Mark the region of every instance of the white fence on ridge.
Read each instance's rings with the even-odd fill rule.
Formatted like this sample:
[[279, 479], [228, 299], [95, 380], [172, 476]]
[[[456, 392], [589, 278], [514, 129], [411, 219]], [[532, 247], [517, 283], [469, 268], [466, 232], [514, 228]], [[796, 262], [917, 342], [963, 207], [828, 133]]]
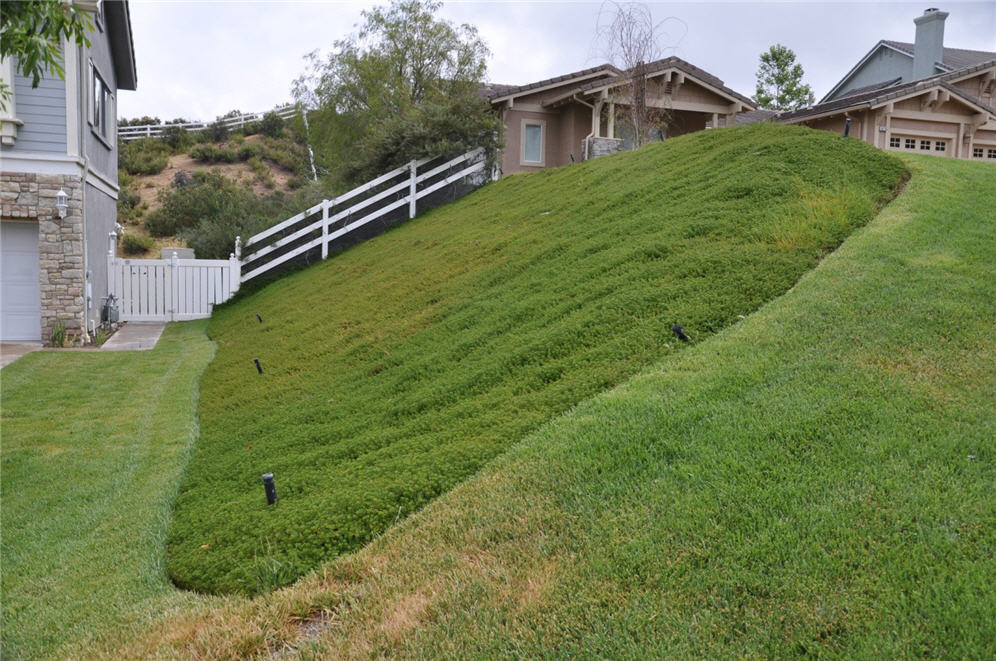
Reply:
[[122, 259], [115, 256], [115, 237], [112, 232], [110, 253], [108, 257], [108, 290], [117, 298], [120, 321], [180, 321], [211, 317], [213, 306], [227, 300], [240, 288], [239, 263], [233, 254], [229, 260], [180, 259], [174, 254], [171, 259]]
[[[159, 138], [165, 130], [171, 127], [178, 127], [190, 132], [195, 132], [205, 130], [215, 122], [196, 122], [169, 124], [153, 124], [134, 126], [118, 126], [118, 134], [119, 138], [126, 141], [147, 138]], [[229, 129], [243, 128], [246, 124], [261, 121], [266, 113], [249, 113], [217, 120]], [[282, 118], [287, 119], [298, 114], [298, 108], [294, 105], [284, 105], [267, 112], [273, 112]]]
[[407, 218], [416, 216], [419, 200], [452, 186], [469, 177], [476, 178], [474, 186], [490, 178], [486, 170], [484, 149], [476, 149], [437, 165], [441, 159], [425, 159], [411, 162], [332, 199], [327, 199], [292, 217], [249, 238], [242, 249], [237, 245], [236, 255], [245, 254], [241, 259], [243, 281], [248, 281], [290, 260], [301, 257], [320, 248], [322, 260], [327, 258], [333, 242], [378, 220], [386, 223], [407, 210]]

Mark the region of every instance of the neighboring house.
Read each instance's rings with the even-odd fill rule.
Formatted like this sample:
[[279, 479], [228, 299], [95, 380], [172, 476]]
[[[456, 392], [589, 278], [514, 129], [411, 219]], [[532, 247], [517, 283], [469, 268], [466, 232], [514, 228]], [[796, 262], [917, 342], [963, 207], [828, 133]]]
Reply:
[[[632, 133], [625, 121], [633, 75], [608, 64], [521, 86], [491, 85], [481, 91], [501, 115], [506, 134], [506, 146], [502, 153], [500, 163], [503, 174], [553, 167], [622, 150], [627, 147]], [[727, 87], [716, 77], [676, 57], [669, 57], [645, 65], [646, 105], [665, 115], [657, 138], [662, 139], [704, 129], [709, 121], [714, 127], [720, 118], [731, 122], [738, 113], [756, 109], [753, 101]]]
[[[0, 61], [0, 75], [14, 93], [0, 116], [2, 138], [0, 174], [0, 231], [0, 263], [0, 341], [48, 341], [55, 325], [61, 321], [71, 335], [92, 330], [99, 319], [101, 298], [106, 295], [109, 234], [116, 226], [117, 174], [116, 99], [118, 89], [136, 90], [136, 70], [128, 3], [120, 0], [72, 0], [77, 7], [93, 13], [95, 26], [87, 49], [64, 41], [65, 80], [46, 76], [35, 89], [30, 80], [16, 73], [15, 61]], [[62, 210], [57, 205], [60, 191], [66, 193]]]
[[944, 22], [948, 14], [936, 9], [930, 9], [914, 20], [916, 27], [915, 44], [882, 40], [816, 105], [775, 116], [778, 121], [848, 134], [885, 150], [926, 153], [957, 158], [996, 161], [996, 53], [948, 48], [943, 47]]

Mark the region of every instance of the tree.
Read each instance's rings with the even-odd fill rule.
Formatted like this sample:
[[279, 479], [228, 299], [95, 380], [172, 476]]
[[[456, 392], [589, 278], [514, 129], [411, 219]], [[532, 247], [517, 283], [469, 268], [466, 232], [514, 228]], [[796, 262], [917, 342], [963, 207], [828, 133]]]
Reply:
[[774, 110], [794, 110], [814, 103], [814, 95], [809, 85], [801, 83], [804, 73], [802, 66], [796, 62], [795, 52], [780, 44], [776, 44], [760, 55], [760, 65], [756, 75], [757, 83], [755, 99], [759, 107]]
[[[63, 64], [62, 37], [79, 45], [90, 46], [87, 34], [93, 27], [93, 22], [89, 14], [79, 9], [72, 3], [66, 3], [61, 0], [35, 0], [31, 2], [0, 2], [0, 59], [16, 58], [18, 72], [32, 79], [32, 86], [37, 87], [45, 73], [64, 79], [65, 73]], [[0, 106], [5, 108], [10, 92], [8, 81], [0, 81]]]
[[[294, 94], [298, 102], [313, 109], [311, 123], [313, 143], [317, 143], [327, 160], [348, 183], [417, 158], [439, 155], [438, 149], [465, 150], [484, 145], [492, 154], [497, 148], [501, 124], [478, 92], [486, 71], [487, 48], [472, 25], [455, 26], [434, 16], [442, 4], [434, 0], [396, 0], [388, 7], [377, 7], [363, 12], [364, 22], [358, 33], [334, 43], [333, 51], [323, 63], [316, 52], [308, 55], [309, 71], [295, 82]], [[443, 140], [436, 139], [441, 132], [448, 136]]]
[[628, 125], [633, 135], [634, 147], [638, 147], [652, 139], [653, 134], [665, 130], [671, 119], [669, 108], [648, 103], [648, 98], [655, 98], [666, 101], [662, 86], [647, 78], [646, 65], [661, 58], [665, 48], [674, 48], [662, 46], [671, 38], [664, 28], [672, 22], [684, 25], [678, 18], [669, 16], [658, 22], [654, 21], [651, 10], [646, 4], [632, 2], [620, 3], [611, 0], [606, 0], [600, 9], [595, 38], [601, 43], [602, 56], [627, 73], [630, 81], [624, 86], [617, 88], [613, 95], [619, 106], [620, 119]]

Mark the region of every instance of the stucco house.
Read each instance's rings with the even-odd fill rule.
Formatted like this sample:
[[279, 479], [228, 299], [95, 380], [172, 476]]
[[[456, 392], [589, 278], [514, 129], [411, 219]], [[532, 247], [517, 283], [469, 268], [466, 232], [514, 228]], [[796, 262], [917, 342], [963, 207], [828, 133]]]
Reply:
[[[0, 75], [14, 93], [0, 116], [2, 138], [0, 174], [0, 253], [0, 338], [4, 341], [48, 341], [55, 325], [61, 320], [68, 332], [78, 337], [99, 323], [100, 299], [106, 295], [108, 238], [116, 223], [117, 175], [116, 102], [118, 90], [136, 90], [136, 70], [128, 3], [124, 0], [72, 0], [76, 7], [92, 14], [94, 24], [88, 48], [63, 40], [65, 80], [46, 75], [34, 89], [29, 78], [19, 75], [13, 60], [0, 61]], [[59, 205], [60, 192], [65, 193], [64, 204]]]
[[795, 111], [777, 114], [777, 121], [845, 133], [886, 150], [914, 152], [965, 159], [996, 161], [996, 52], [975, 51], [944, 47], [944, 24], [948, 14], [931, 7], [913, 21], [916, 27], [914, 43], [880, 40], [831, 90], [818, 104]]
[[[490, 85], [482, 92], [495, 110], [501, 114], [506, 133], [506, 145], [501, 155], [500, 166], [503, 174], [553, 167], [622, 150], [628, 146], [632, 131], [626, 123], [627, 109], [632, 99], [633, 72], [621, 70], [609, 64], [599, 66], [520, 86]], [[720, 117], [731, 122], [738, 113], [756, 110], [753, 101], [729, 88], [718, 78], [677, 57], [670, 57], [643, 65], [640, 85], [645, 85], [646, 106], [660, 115], [656, 138], [662, 139], [704, 129], [709, 121], [715, 126]]]

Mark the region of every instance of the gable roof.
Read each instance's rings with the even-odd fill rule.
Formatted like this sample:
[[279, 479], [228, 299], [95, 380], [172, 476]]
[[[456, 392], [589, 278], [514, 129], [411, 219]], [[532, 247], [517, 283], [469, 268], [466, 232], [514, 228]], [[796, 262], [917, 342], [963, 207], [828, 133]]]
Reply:
[[[724, 82], [715, 76], [677, 57], [673, 56], [648, 63], [644, 65], [649, 78], [670, 69], [676, 69], [689, 76], [694, 80], [744, 104], [748, 109], [753, 109], [757, 106], [754, 101], [725, 86]], [[570, 89], [556, 99], [551, 100], [548, 104], [555, 104], [570, 98], [577, 94], [584, 94], [626, 84], [629, 80], [628, 72], [632, 70], [622, 71], [615, 69], [619, 73], [616, 77], [588, 82]]]
[[949, 83], [953, 80], [996, 66], [996, 58], [974, 66], [886, 88], [879, 88], [857, 94], [853, 94], [834, 100], [794, 111], [780, 113], [777, 117], [778, 121], [791, 122], [836, 114], [844, 111], [863, 107], [872, 108], [893, 100], [907, 96], [917, 95], [936, 87], [944, 89], [965, 103], [990, 114], [996, 114], [996, 110], [984, 104], [978, 99]]
[[[976, 65], [996, 58], [996, 52], [990, 52], [950, 48], [944, 47], [942, 54], [942, 62], [938, 63], [947, 71], [951, 71]], [[912, 58], [914, 54], [914, 43], [884, 40], [880, 43], [885, 44], [908, 55]]]
[[[943, 62], [936, 63], [945, 73], [968, 67], [974, 66], [996, 58], [996, 52], [979, 51], [949, 48], [944, 47], [942, 51]], [[914, 53], [914, 44], [910, 43], [887, 40], [880, 40], [840, 80], [821, 100], [821, 103], [833, 96], [857, 71], [881, 49], [886, 48], [908, 57], [912, 60]], [[851, 90], [846, 93], [851, 94], [857, 90]]]
[[604, 64], [571, 73], [546, 79], [523, 85], [515, 86], [496, 84], [489, 86], [494, 88], [494, 93], [486, 96], [492, 103], [503, 101], [516, 96], [546, 88], [555, 87], [577, 81], [577, 82], [595, 77], [615, 77], [623, 74], [619, 69], [610, 64]]

